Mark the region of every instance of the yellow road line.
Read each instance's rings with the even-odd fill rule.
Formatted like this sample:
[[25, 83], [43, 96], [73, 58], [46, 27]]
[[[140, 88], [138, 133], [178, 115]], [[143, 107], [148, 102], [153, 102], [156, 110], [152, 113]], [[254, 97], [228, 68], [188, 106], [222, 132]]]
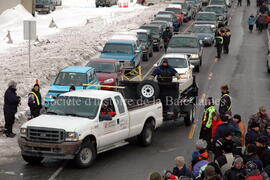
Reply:
[[192, 139], [194, 135], [196, 128], [197, 125], [195, 124], [194, 123], [191, 127], [191, 128], [188, 135], [188, 139]]

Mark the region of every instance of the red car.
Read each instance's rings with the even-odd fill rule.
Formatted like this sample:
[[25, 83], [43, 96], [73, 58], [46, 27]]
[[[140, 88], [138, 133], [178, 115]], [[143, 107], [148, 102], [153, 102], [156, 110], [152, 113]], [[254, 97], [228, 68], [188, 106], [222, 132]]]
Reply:
[[181, 23], [183, 23], [184, 19], [184, 14], [182, 13], [182, 9], [180, 7], [170, 6], [166, 8], [165, 11], [170, 11], [174, 13], [177, 17], [177, 21]]
[[[105, 85], [114, 86], [118, 85], [119, 82], [122, 78], [124, 74], [124, 71], [123, 66], [119, 61], [112, 59], [106, 59], [96, 58], [98, 59], [94, 59], [90, 60], [86, 66], [93, 67], [99, 80], [101, 85]], [[107, 90], [113, 90], [113, 88], [107, 87], [103, 87], [100, 89]]]

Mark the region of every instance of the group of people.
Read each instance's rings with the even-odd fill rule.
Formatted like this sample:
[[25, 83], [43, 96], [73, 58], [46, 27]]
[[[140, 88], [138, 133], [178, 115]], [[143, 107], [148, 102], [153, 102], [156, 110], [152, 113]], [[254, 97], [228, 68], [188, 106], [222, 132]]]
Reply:
[[[6, 136], [12, 138], [16, 136], [16, 135], [13, 131], [13, 125], [15, 121], [15, 115], [17, 112], [18, 107], [21, 103], [21, 97], [17, 95], [17, 83], [14, 81], [10, 81], [8, 84], [8, 88], [5, 93], [4, 96], [4, 111], [5, 125], [4, 129], [5, 128], [4, 132]], [[30, 111], [31, 116], [29, 119], [37, 117], [41, 114], [41, 111], [43, 107], [42, 104], [42, 97], [40, 91], [40, 87], [38, 83], [35, 83], [31, 91], [28, 95], [28, 104]], [[72, 86], [71, 86], [69, 90], [70, 91], [74, 91], [76, 87]]]
[[157, 173], [153, 173], [149, 175], [149, 180], [159, 180], [163, 179], [168, 180], [186, 179], [203, 180], [268, 180], [270, 176], [270, 146], [270, 119], [264, 106], [261, 106], [256, 114], [250, 116], [248, 123], [248, 127], [246, 128], [239, 114], [232, 115], [232, 103], [228, 85], [223, 85], [221, 88], [221, 97], [218, 110], [213, 103], [213, 98], [211, 97], [207, 98], [207, 100], [201, 124], [201, 128], [199, 140], [196, 143], [195, 150], [192, 154], [191, 161], [189, 164], [185, 162], [185, 158], [181, 156], [175, 158], [176, 167], [171, 171], [166, 172], [163, 178]]
[[215, 46], [217, 49], [217, 54], [216, 58], [219, 60], [221, 57], [222, 49], [224, 54], [229, 54], [229, 48], [231, 36], [231, 33], [229, 28], [225, 27], [224, 26], [223, 24], [219, 24], [219, 26], [215, 33], [215, 39], [216, 41]]

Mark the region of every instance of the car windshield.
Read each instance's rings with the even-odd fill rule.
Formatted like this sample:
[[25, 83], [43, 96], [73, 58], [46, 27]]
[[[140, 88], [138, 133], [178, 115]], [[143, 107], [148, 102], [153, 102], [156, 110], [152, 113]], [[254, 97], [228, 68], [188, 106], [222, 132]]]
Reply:
[[65, 115], [75, 116], [79, 117], [83, 117], [93, 119], [96, 117], [100, 105], [100, 101], [99, 99], [91, 98], [63, 96], [59, 96], [49, 107], [47, 111], [48, 114]]
[[103, 53], [118, 53], [133, 54], [132, 47], [131, 45], [127, 44], [111, 44], [107, 43], [104, 48], [103, 51]]
[[89, 67], [93, 67], [94, 68], [96, 72], [112, 73], [116, 72], [115, 64], [114, 63], [98, 62], [90, 62], [86, 65]]
[[159, 35], [160, 32], [158, 27], [144, 26], [140, 28], [148, 30], [150, 30], [150, 34], [153, 35]]
[[181, 9], [175, 8], [167, 8], [164, 10], [172, 12], [176, 14], [181, 14]]
[[163, 21], [172, 22], [173, 21], [172, 18], [168, 18], [170, 17], [166, 18], [168, 17], [156, 17], [155, 20], [159, 20]]
[[212, 30], [210, 26], [195, 26], [192, 28], [192, 32], [195, 33], [212, 33]]
[[223, 1], [211, 1], [210, 4], [215, 5], [225, 5], [225, 2]]
[[72, 86], [70, 85], [78, 86], [82, 86], [82, 84], [87, 84], [87, 78], [86, 74], [82, 73], [66, 72], [60, 72], [57, 77], [55, 81], [54, 85], [67, 86]]
[[174, 68], [187, 68], [187, 63], [186, 59], [182, 58], [163, 58], [160, 63], [161, 65], [164, 60], [168, 61], [168, 64]]
[[36, 0], [36, 3], [39, 4], [39, 3], [42, 4], [49, 4], [49, 0]]
[[173, 37], [170, 41], [168, 47], [173, 48], [198, 48], [198, 40], [196, 38], [190, 37]]
[[148, 35], [144, 33], [137, 33], [137, 38], [138, 36], [139, 41], [143, 42], [147, 42], [148, 40]]
[[168, 14], [172, 14], [171, 11], [162, 11], [158, 12], [158, 15]]
[[218, 15], [220, 15], [224, 13], [224, 9], [221, 7], [206, 7], [204, 11], [207, 12], [214, 12]]
[[216, 21], [217, 18], [215, 14], [201, 13], [202, 14], [198, 14], [196, 17], [196, 20], [199, 21]]

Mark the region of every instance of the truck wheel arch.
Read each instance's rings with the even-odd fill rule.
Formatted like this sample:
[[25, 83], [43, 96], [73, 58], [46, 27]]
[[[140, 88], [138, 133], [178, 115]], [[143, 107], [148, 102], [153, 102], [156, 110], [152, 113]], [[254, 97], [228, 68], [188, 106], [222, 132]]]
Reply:
[[148, 117], [145, 122], [144, 125], [148, 123], [152, 125], [154, 129], [156, 126], [156, 122], [154, 117]]
[[97, 141], [95, 136], [93, 135], [89, 135], [87, 136], [83, 139], [82, 144], [85, 142], [91, 142], [95, 147], [97, 151]]

